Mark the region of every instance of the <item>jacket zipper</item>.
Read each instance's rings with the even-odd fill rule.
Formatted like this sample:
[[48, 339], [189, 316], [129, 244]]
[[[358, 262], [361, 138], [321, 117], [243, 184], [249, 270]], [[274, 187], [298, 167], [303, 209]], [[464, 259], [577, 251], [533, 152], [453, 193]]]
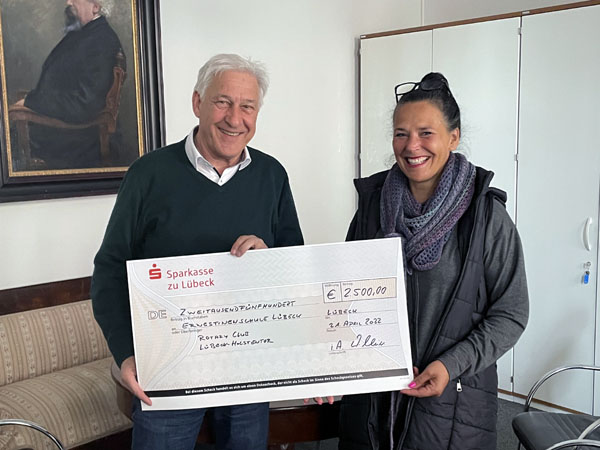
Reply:
[[460, 379], [460, 378], [457, 380], [457, 384], [456, 388], [457, 392], [462, 392], [463, 388], [462, 390], [462, 385]]

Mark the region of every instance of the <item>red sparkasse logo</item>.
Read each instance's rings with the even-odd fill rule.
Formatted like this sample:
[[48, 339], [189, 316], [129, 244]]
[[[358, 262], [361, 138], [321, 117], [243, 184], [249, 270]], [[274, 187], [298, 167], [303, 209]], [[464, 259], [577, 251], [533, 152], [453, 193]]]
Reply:
[[153, 280], [162, 278], [162, 273], [160, 268], [159, 267], [158, 269], [156, 264], [153, 264], [151, 269], [149, 269], [149, 279]]

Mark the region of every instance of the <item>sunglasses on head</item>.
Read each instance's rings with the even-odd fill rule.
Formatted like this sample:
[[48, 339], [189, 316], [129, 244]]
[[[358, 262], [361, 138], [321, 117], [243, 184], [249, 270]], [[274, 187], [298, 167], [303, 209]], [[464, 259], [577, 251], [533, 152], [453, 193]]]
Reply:
[[423, 81], [419, 82], [406, 82], [395, 86], [395, 90], [396, 102], [398, 103], [403, 95], [407, 94], [415, 90], [419, 89], [425, 91], [430, 91], [437, 90], [445, 88], [448, 89], [448, 84], [444, 79], [436, 78], [431, 79], [427, 79]]

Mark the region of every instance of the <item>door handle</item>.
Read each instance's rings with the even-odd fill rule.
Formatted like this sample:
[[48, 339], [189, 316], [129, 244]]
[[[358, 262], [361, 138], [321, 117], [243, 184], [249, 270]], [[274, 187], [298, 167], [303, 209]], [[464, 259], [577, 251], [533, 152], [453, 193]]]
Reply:
[[591, 251], [590, 233], [590, 229], [593, 221], [591, 217], [588, 217], [584, 226], [583, 233], [583, 240], [585, 248], [589, 251]]

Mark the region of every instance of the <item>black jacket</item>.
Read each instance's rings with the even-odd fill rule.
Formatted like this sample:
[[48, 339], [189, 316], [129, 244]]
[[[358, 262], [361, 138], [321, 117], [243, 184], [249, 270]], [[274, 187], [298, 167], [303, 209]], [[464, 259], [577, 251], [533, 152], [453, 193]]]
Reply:
[[[386, 393], [365, 394], [345, 397], [342, 401], [340, 423], [340, 448], [346, 450], [389, 449], [392, 435], [395, 449], [420, 449], [424, 450], [459, 449], [496, 449], [497, 376], [495, 363], [476, 373], [451, 380], [441, 396], [419, 399]], [[494, 201], [505, 202], [506, 194], [489, 186], [493, 173], [477, 168], [475, 192], [470, 206], [457, 225], [458, 246], [461, 254], [462, 268], [450, 299], [445, 306], [424, 354], [415, 354], [415, 343], [412, 341], [414, 365], [422, 370], [458, 342], [462, 341], [484, 319], [489, 303], [485, 282], [483, 258], [486, 224]], [[359, 193], [359, 207], [348, 232], [347, 240], [368, 239], [380, 236], [380, 222], [379, 217], [381, 190], [388, 172], [382, 172], [365, 179], [356, 180], [355, 184]], [[414, 302], [416, 294], [407, 286], [408, 298]], [[409, 319], [413, 327], [415, 322], [409, 305]]]

